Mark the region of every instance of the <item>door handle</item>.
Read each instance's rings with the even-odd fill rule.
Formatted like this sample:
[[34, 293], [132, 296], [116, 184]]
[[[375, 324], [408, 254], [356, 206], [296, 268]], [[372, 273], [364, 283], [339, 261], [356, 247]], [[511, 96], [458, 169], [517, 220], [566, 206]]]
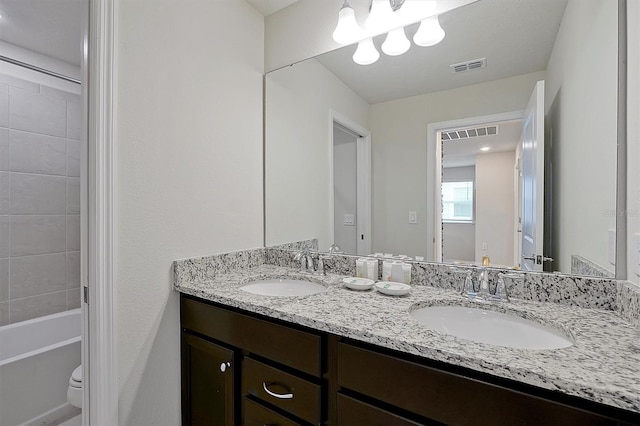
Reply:
[[280, 399], [293, 399], [294, 396], [293, 393], [281, 394], [276, 393], [269, 390], [267, 387], [274, 383], [271, 383], [267, 384], [266, 382], [263, 382], [263, 388], [266, 393], [271, 396]]
[[229, 362], [224, 362], [220, 364], [220, 371], [224, 373], [227, 369], [231, 367], [231, 363]]

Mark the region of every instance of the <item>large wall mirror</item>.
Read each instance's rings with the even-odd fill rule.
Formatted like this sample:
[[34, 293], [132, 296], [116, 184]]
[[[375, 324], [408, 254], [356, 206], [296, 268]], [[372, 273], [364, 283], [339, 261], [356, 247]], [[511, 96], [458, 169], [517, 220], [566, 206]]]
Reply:
[[[265, 185], [265, 244], [269, 246], [316, 238], [323, 252], [335, 243], [347, 254], [362, 255], [373, 253], [403, 254], [428, 261], [476, 263], [488, 255], [493, 265], [585, 275], [613, 277], [615, 269], [618, 18], [618, 0], [480, 0], [440, 15], [440, 22], [447, 36], [433, 47], [412, 46], [403, 56], [382, 56], [373, 65], [357, 65], [352, 59], [356, 46], [347, 46], [266, 74]], [[417, 24], [405, 28], [409, 40], [417, 28]], [[378, 51], [385, 38], [374, 38]], [[528, 247], [531, 238], [536, 246]]]

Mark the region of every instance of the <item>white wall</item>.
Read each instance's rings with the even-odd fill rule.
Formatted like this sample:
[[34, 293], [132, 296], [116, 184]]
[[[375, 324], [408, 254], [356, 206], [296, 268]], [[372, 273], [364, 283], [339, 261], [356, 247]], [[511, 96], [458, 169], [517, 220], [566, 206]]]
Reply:
[[640, 119], [640, 63], [640, 2], [634, 1], [627, 2], [628, 10], [628, 121], [627, 141], [628, 145], [627, 172], [628, 185], [627, 192], [627, 218], [628, 222], [627, 259], [628, 270], [627, 275], [628, 280], [640, 284], [640, 278], [636, 272], [640, 259], [638, 255], [638, 244], [633, 234], [640, 233]]
[[120, 0], [118, 4], [116, 177], [116, 251], [119, 406], [119, 425], [180, 425], [179, 295], [172, 290], [172, 261], [176, 259], [262, 246], [262, 103], [263, 45], [263, 17], [243, 1], [176, 0]]
[[333, 217], [331, 206], [331, 195], [332, 131], [331, 110], [335, 111], [362, 127], [367, 128], [367, 116], [369, 105], [314, 59], [266, 75], [266, 115], [269, 126], [266, 130], [266, 204], [266, 246], [307, 239], [318, 238], [320, 248], [326, 250], [330, 246], [332, 230], [329, 218]]
[[617, 2], [597, 0], [569, 0], [548, 65], [545, 97], [547, 124], [551, 131], [547, 138], [553, 145], [553, 182], [554, 225], [553, 246], [554, 267], [563, 271], [570, 271], [571, 254], [581, 255], [602, 266], [613, 270], [607, 259], [607, 229], [615, 228], [616, 162], [617, 57]]
[[[520, 110], [525, 108], [536, 81], [545, 79], [545, 71], [439, 92], [396, 100], [372, 105], [369, 119], [372, 135], [372, 206], [373, 251], [380, 251], [432, 257], [433, 244], [426, 239], [428, 225], [425, 221], [427, 213], [427, 185], [433, 185], [433, 172], [427, 169], [427, 157], [436, 154], [427, 152], [427, 124], [432, 123]], [[418, 225], [408, 225], [408, 211], [418, 211]]]
[[[480, 154], [476, 156], [476, 215], [475, 262], [481, 262], [484, 255], [490, 256], [491, 265], [513, 266], [514, 254], [514, 205], [515, 189], [514, 185], [515, 151]], [[484, 243], [488, 249], [482, 248]]]
[[[335, 126], [333, 132], [333, 162], [334, 184], [334, 241], [346, 254], [357, 254], [357, 217], [356, 213], [357, 205], [357, 137]], [[353, 214], [354, 220], [353, 225], [344, 225], [344, 214]]]
[[[475, 223], [464, 223], [444, 222], [442, 238], [443, 242], [443, 260], [475, 262]], [[475, 181], [475, 166], [469, 166], [467, 167], [451, 167], [442, 169], [442, 182], [451, 182], [468, 180]], [[475, 218], [475, 194], [473, 209]], [[446, 144], [445, 146], [445, 156], [446, 154]], [[475, 183], [474, 184], [474, 194], [475, 192]]]

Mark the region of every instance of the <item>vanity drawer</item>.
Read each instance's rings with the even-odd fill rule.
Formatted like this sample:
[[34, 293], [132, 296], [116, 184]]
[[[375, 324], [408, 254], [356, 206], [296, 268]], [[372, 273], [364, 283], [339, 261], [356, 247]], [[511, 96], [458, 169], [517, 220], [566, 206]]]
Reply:
[[247, 357], [243, 360], [242, 387], [242, 395], [250, 395], [277, 407], [313, 424], [320, 424], [322, 415], [321, 410], [321, 390], [320, 386]]
[[250, 399], [246, 397], [243, 400], [243, 426], [263, 426], [267, 425], [272, 426], [298, 426], [298, 424]]
[[564, 426], [603, 425], [621, 424], [611, 418], [501, 386], [483, 382], [478, 380], [365, 349], [341, 342], [338, 346], [337, 378], [339, 386], [349, 389], [435, 421], [450, 424], [466, 425], [479, 424], [508, 425], [527, 425], [560, 424]]
[[181, 297], [181, 321], [182, 327], [244, 350], [251, 352], [317, 377], [321, 377], [321, 336], [277, 324], [187, 298]]
[[420, 424], [367, 403], [363, 402], [342, 394], [338, 394], [337, 399], [337, 411], [338, 425], [350, 425], [387, 426], [418, 426]]

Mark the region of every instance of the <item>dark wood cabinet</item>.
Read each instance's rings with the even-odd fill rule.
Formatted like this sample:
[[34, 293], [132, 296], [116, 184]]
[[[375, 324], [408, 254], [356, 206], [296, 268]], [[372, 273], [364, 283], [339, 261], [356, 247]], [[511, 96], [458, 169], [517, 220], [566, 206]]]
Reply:
[[514, 381], [340, 337], [182, 295], [181, 301], [182, 355], [182, 416], [184, 425], [283, 425], [330, 425], [334, 426], [383, 425], [582, 425], [640, 425], [640, 414], [623, 410]]
[[234, 397], [236, 384], [234, 374], [236, 360], [233, 351], [187, 333], [182, 333], [182, 420], [184, 425], [233, 425], [235, 421]]

